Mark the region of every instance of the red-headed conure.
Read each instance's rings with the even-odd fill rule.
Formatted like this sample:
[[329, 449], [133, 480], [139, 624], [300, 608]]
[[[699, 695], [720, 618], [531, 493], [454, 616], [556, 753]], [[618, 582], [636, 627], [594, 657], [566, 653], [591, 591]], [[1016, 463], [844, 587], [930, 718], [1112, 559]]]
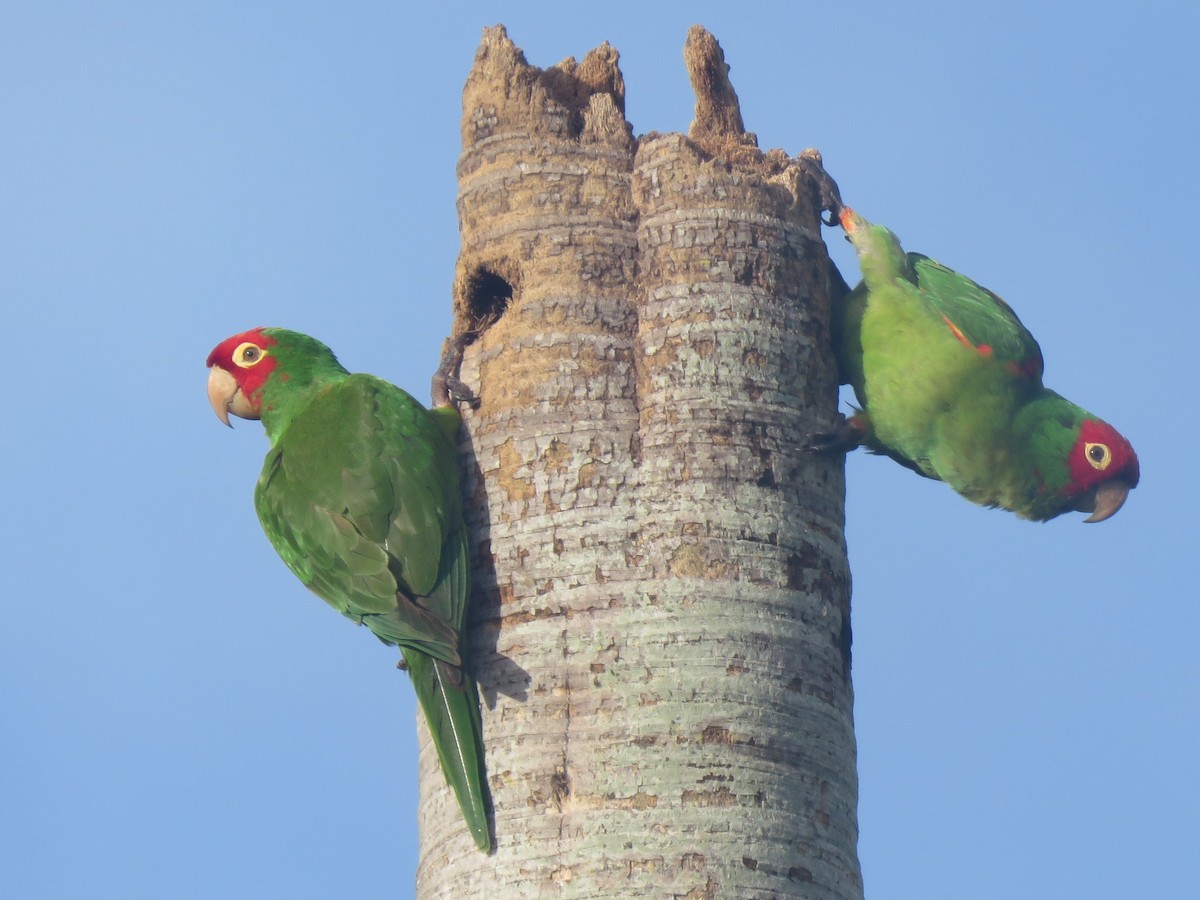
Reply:
[[480, 713], [475, 682], [463, 669], [460, 650], [470, 583], [468, 547], [460, 494], [457, 443], [460, 417], [445, 384], [456, 379], [446, 371], [460, 361], [464, 340], [454, 341], [435, 382], [436, 408], [428, 410], [406, 392], [374, 376], [348, 373], [328, 347], [307, 335], [276, 328], [258, 328], [224, 340], [209, 355], [208, 397], [217, 416], [228, 426], [230, 413], [246, 419], [261, 419], [271, 444], [255, 492], [255, 507], [266, 535], [285, 563], [307, 587], [348, 618], [367, 627], [386, 643], [399, 646], [430, 730], [445, 777], [454, 791], [475, 844], [486, 851], [491, 845], [486, 809]]
[[857, 253], [864, 281], [834, 301], [832, 328], [841, 380], [852, 385], [862, 409], [833, 431], [814, 436], [812, 449], [850, 449], [861, 444], [931, 478], [940, 479], [972, 502], [1010, 510], [1022, 518], [1045, 521], [1072, 510], [1092, 513], [1085, 521], [1100, 522], [1116, 513], [1140, 478], [1138, 461], [1131, 444], [1110, 425], [1042, 385], [1043, 363], [1039, 345], [1001, 297], [924, 255], [904, 252], [894, 233], [871, 223], [840, 203], [835, 186], [821, 170], [817, 175], [826, 207], [833, 211]]

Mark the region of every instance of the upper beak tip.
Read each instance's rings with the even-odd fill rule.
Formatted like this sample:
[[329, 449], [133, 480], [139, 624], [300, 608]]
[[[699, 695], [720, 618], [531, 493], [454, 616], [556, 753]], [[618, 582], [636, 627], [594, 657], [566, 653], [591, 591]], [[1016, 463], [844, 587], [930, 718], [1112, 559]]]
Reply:
[[1096, 490], [1095, 505], [1091, 515], [1084, 519], [1084, 523], [1098, 523], [1106, 520], [1116, 514], [1123, 507], [1131, 488], [1128, 483], [1119, 479], [1113, 479], [1100, 485]]
[[232, 428], [229, 416], [229, 410], [231, 399], [236, 392], [237, 387], [232, 377], [223, 369], [215, 365], [211, 367], [207, 387], [207, 393], [210, 404], [217, 418], [226, 426]]

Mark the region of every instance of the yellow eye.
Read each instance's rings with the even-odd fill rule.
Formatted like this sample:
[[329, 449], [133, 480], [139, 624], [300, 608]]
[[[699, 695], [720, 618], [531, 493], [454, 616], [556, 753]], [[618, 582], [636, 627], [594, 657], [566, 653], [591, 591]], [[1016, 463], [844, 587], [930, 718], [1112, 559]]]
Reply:
[[232, 359], [235, 364], [242, 368], [249, 368], [257, 364], [266, 355], [265, 351], [253, 342], [244, 342], [237, 347], [232, 355]]
[[1107, 468], [1111, 462], [1112, 458], [1112, 454], [1110, 449], [1106, 444], [1087, 442], [1085, 445], [1085, 456], [1090, 465], [1097, 470], [1103, 470]]

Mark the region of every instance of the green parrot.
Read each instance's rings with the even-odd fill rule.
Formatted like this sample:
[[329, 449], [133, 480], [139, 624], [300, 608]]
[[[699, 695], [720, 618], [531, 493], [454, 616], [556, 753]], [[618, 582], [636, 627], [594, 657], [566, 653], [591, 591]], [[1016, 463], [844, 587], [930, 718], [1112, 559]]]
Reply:
[[492, 848], [486, 809], [481, 719], [476, 684], [463, 667], [460, 649], [470, 588], [469, 555], [460, 494], [456, 439], [461, 420], [453, 399], [472, 399], [454, 375], [468, 337], [453, 341], [434, 380], [435, 408], [427, 410], [408, 393], [372, 375], [348, 373], [325, 344], [300, 333], [276, 328], [259, 328], [227, 338], [208, 355], [208, 397], [218, 418], [229, 426], [229, 414], [262, 421], [271, 445], [255, 490], [255, 506], [264, 531], [279, 555], [300, 581], [345, 616], [367, 627], [384, 642], [400, 648], [445, 774], [476, 845], [486, 852]]
[[1001, 297], [925, 255], [904, 252], [896, 236], [886, 228], [872, 224], [841, 203], [835, 183], [821, 170], [813, 172], [821, 189], [823, 206], [834, 214], [857, 253], [864, 280], [853, 290], [833, 290], [832, 330], [841, 381], [852, 385], [861, 409], [833, 429], [810, 437], [810, 450], [845, 451], [863, 445], [929, 477], [940, 480], [974, 503], [1010, 510], [1025, 519], [1045, 521], [1071, 510], [1091, 513], [1086, 522], [1100, 522], [1116, 513], [1139, 480], [1139, 463], [1131, 444], [1107, 423], [1042, 385], [1043, 361], [1039, 345]]

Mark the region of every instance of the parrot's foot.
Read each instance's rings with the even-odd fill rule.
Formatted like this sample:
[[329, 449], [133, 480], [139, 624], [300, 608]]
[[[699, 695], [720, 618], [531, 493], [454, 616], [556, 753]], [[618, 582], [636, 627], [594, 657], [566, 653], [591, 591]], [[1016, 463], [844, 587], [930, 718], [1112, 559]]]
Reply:
[[449, 339], [440, 364], [432, 379], [431, 392], [434, 406], [449, 406], [458, 403], [465, 403], [473, 408], [479, 406], [479, 399], [475, 394], [458, 376], [466, 346], [474, 342], [479, 334], [475, 330], [458, 334]]
[[406, 661], [402, 658], [396, 662], [396, 668], [401, 671], [408, 671], [408, 666]]
[[479, 397], [463, 382], [455, 376], [447, 376], [444, 382], [448, 404], [463, 403], [474, 409], [480, 405]]
[[809, 452], [822, 454], [847, 453], [861, 445], [866, 432], [865, 424], [859, 416], [848, 418], [839, 414], [839, 419], [832, 428], [824, 431], [810, 433], [805, 440], [804, 449]]
[[831, 215], [827, 218], [822, 217], [822, 222], [828, 226], [833, 227], [839, 224], [839, 218], [844, 205], [841, 200], [840, 191], [837, 184], [825, 169], [819, 157], [800, 155], [797, 159], [818, 188], [820, 208], [822, 212], [828, 211]]

